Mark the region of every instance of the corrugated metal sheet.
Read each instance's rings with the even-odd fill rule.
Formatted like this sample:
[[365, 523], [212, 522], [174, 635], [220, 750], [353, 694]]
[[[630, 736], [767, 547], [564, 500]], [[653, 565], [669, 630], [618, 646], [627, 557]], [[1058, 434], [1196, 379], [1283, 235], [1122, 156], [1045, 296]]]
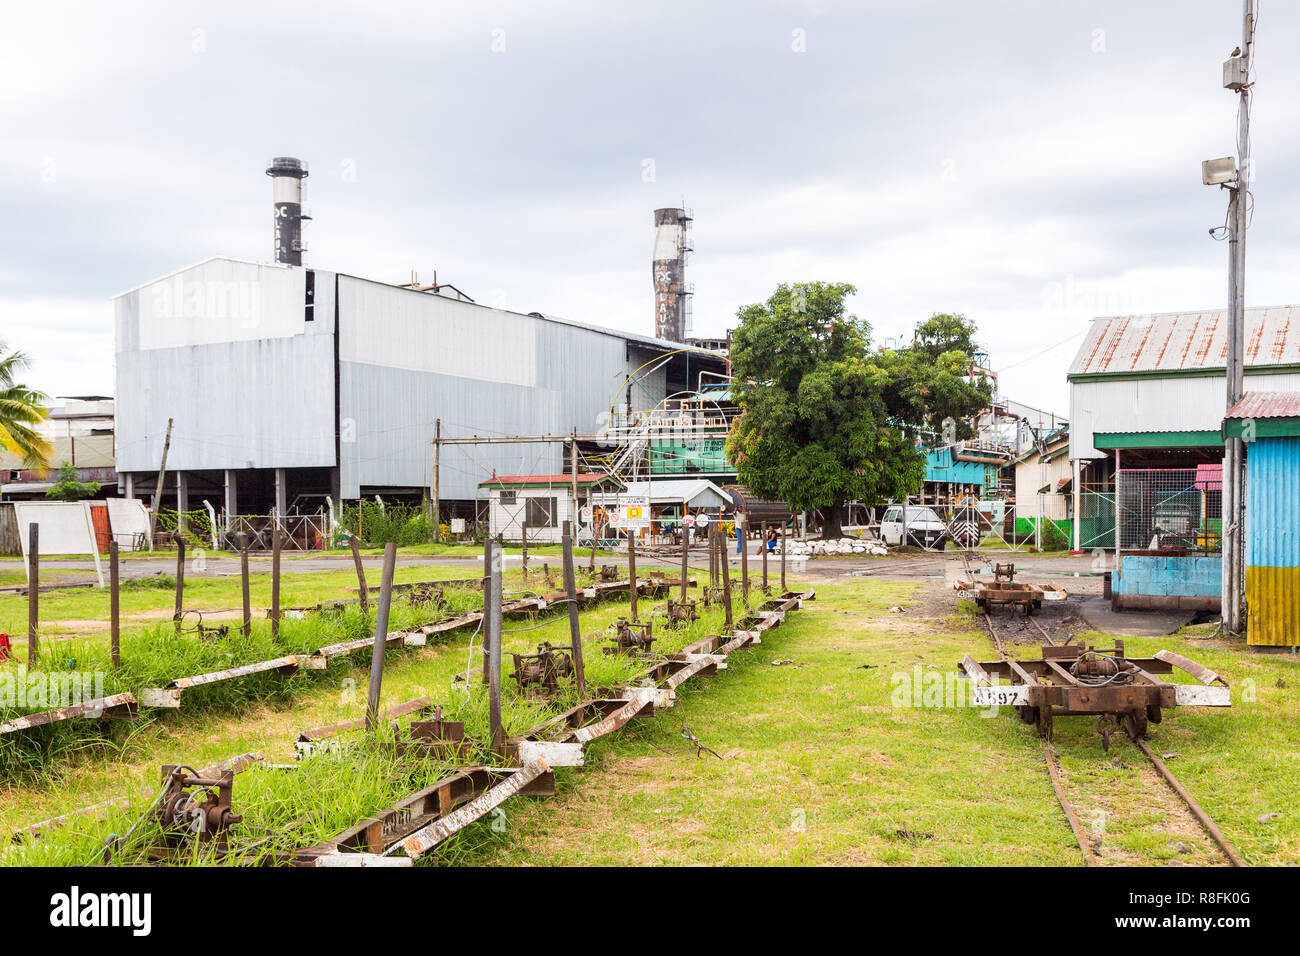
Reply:
[[1300, 392], [1252, 391], [1244, 394], [1242, 399], [1229, 411], [1225, 417], [1235, 419], [1260, 418], [1281, 418], [1300, 417]]
[[1300, 644], [1300, 507], [1300, 438], [1261, 438], [1249, 444], [1247, 454], [1246, 599], [1248, 603], [1248, 639], [1251, 644], [1277, 646]]
[[[493, 309], [362, 280], [340, 276], [340, 416], [354, 440], [342, 442], [341, 485], [343, 498], [359, 497], [362, 487], [429, 487], [434, 420], [441, 418], [443, 436], [561, 434], [576, 426], [583, 433], [596, 433], [606, 424], [611, 402], [624, 403], [620, 388], [627, 375], [657, 354], [617, 332]], [[478, 498], [478, 484], [493, 474], [562, 473], [564, 463], [561, 443], [446, 447], [440, 455], [440, 494], [445, 500]], [[421, 348], [439, 353], [439, 358], [402, 359], [399, 368], [386, 364], [388, 352], [344, 348], [361, 337], [390, 340], [389, 351], [401, 353], [402, 331], [422, 321]], [[659, 370], [638, 380], [632, 404], [637, 409], [655, 406], [666, 397], [666, 372]]]
[[[1095, 318], [1069, 370], [1069, 375], [1147, 372], [1223, 368], [1226, 364], [1226, 311], [1105, 317]], [[1250, 366], [1300, 364], [1300, 313], [1293, 316], [1296, 306], [1250, 309], [1246, 310], [1245, 365]]]
[[[1070, 388], [1071, 458], [1105, 457], [1092, 443], [1094, 433], [1124, 433], [1142, 431], [1220, 431], [1225, 410], [1226, 380], [1223, 373], [1167, 378], [1107, 379], [1072, 382]], [[1265, 373], [1247, 371], [1246, 388], [1250, 389], [1263, 378], [1270, 390], [1300, 392], [1300, 373], [1288, 372]]]
[[[117, 467], [120, 472], [157, 472], [168, 418], [175, 419], [167, 466], [170, 471], [236, 468], [317, 467], [335, 465], [333, 274], [317, 272], [314, 321], [305, 321], [303, 269], [222, 260], [205, 262], [116, 297]], [[182, 305], [192, 289], [199, 315], [173, 321], [176, 304]], [[257, 311], [242, 316], [243, 305], [255, 302]], [[206, 283], [214, 284], [211, 298]]]

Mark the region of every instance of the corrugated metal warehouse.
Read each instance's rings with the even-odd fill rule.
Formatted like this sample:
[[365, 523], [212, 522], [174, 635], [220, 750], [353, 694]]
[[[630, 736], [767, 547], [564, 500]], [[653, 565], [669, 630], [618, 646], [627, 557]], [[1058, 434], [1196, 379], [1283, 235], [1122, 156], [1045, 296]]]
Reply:
[[[700, 371], [723, 371], [724, 360], [713, 353], [685, 352], [675, 343], [541, 315], [498, 310], [447, 296], [321, 270], [214, 257], [116, 296], [117, 465], [127, 494], [152, 494], [169, 418], [173, 419], [165, 500], [194, 508], [205, 498], [232, 514], [265, 514], [276, 504], [284, 512], [318, 510], [327, 494], [336, 501], [378, 495], [419, 496], [429, 487], [434, 420], [441, 419], [443, 437], [597, 432], [628, 377], [658, 357], [678, 352], [633, 378], [632, 401], [638, 409], [654, 406], [672, 392], [686, 389]], [[440, 493], [447, 505], [464, 505], [479, 496], [478, 484], [495, 473], [560, 473], [568, 465], [562, 444], [443, 446], [440, 461]]]

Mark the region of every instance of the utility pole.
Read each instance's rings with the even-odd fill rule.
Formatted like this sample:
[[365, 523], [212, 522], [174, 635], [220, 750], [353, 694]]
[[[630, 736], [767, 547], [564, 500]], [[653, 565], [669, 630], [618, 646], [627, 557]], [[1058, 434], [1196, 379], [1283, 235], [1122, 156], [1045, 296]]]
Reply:
[[[1226, 349], [1226, 407], [1229, 411], [1242, 398], [1244, 390], [1245, 288], [1245, 244], [1253, 166], [1250, 151], [1251, 72], [1256, 0], [1243, 0], [1242, 40], [1239, 50], [1224, 64], [1223, 86], [1239, 95], [1236, 174], [1232, 182], [1219, 182], [1229, 190], [1228, 226], [1229, 238], [1229, 301]], [[1244, 546], [1245, 505], [1244, 496], [1244, 446], [1241, 438], [1227, 438], [1225, 444], [1223, 471], [1222, 532], [1222, 617], [1224, 630], [1230, 634], [1240, 634], [1243, 628]]]

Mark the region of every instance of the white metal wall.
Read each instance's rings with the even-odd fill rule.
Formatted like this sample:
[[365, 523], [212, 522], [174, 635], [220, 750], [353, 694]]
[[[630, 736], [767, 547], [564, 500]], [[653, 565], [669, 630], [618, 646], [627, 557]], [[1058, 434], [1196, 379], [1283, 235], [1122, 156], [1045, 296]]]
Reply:
[[224, 259], [203, 262], [115, 297], [117, 468], [124, 473], [158, 469], [168, 417], [175, 419], [168, 459], [169, 470], [332, 466], [335, 462], [333, 348], [333, 275], [317, 272], [315, 320], [305, 321], [305, 269]]
[[[1071, 382], [1070, 458], [1101, 458], [1107, 455], [1092, 445], [1095, 433], [1163, 431], [1219, 431], [1226, 409], [1226, 378], [1222, 374], [1214, 375]], [[1300, 373], [1263, 374], [1246, 371], [1245, 390], [1300, 391]]]

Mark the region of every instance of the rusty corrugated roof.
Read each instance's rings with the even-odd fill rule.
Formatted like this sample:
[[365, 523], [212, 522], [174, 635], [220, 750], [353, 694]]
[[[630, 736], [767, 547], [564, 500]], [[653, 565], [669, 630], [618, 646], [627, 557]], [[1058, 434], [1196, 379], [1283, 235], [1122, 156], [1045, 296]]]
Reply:
[[1242, 399], [1234, 405], [1225, 417], [1229, 419], [1246, 419], [1295, 418], [1300, 417], [1300, 392], [1272, 392], [1252, 391], [1244, 394]]
[[[1095, 318], [1069, 370], [1069, 375], [1116, 374], [1222, 368], [1226, 366], [1226, 310], [1105, 317]], [[1246, 310], [1245, 366], [1300, 364], [1300, 307], [1283, 306]]]

